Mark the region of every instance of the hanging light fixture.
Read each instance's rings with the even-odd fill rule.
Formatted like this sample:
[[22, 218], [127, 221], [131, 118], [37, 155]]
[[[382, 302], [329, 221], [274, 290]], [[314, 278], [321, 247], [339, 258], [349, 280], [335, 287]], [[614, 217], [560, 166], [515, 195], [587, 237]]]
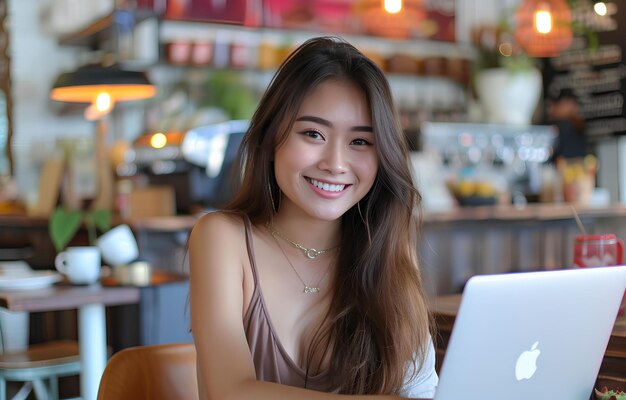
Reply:
[[525, 0], [518, 9], [516, 15], [517, 27], [515, 33], [516, 40], [528, 55], [535, 57], [554, 57], [571, 45], [573, 35], [571, 27], [572, 19], [571, 12], [565, 0]]
[[89, 104], [84, 113], [86, 119], [97, 122], [95, 143], [94, 147], [98, 167], [98, 194], [92, 205], [93, 209], [111, 209], [113, 201], [113, 178], [111, 174], [109, 158], [106, 143], [106, 137], [108, 129], [106, 117], [112, 110], [117, 102], [140, 100], [152, 97], [156, 94], [156, 87], [150, 83], [144, 72], [123, 70], [115, 64], [108, 66], [94, 64], [81, 67], [75, 71], [61, 74], [56, 80], [50, 92], [50, 98], [57, 101], [83, 103]]
[[77, 69], [76, 71], [62, 74], [56, 79], [50, 94], [50, 98], [57, 101], [87, 103], [106, 102], [107, 95], [110, 102], [109, 110], [114, 106], [115, 102], [146, 99], [152, 97], [156, 94], [156, 88], [149, 81], [144, 72], [123, 70], [116, 65], [106, 67], [99, 65], [88, 65]]
[[420, 0], [362, 0], [358, 6], [364, 28], [370, 34], [380, 36], [396, 38], [407, 38], [412, 36], [412, 32], [418, 29], [420, 22], [424, 20], [426, 14], [423, 8]]

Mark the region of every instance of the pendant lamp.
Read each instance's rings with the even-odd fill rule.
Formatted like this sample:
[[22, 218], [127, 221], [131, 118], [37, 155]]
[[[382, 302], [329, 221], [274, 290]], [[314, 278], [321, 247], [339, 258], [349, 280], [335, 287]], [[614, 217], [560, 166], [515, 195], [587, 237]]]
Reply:
[[88, 65], [77, 69], [76, 71], [62, 74], [56, 80], [50, 94], [51, 99], [59, 101], [69, 102], [92, 103], [101, 93], [107, 93], [113, 102], [147, 99], [156, 95], [156, 89], [149, 81], [144, 72], [123, 70], [116, 65], [106, 67], [99, 65]]
[[90, 104], [85, 113], [85, 117], [89, 120], [97, 121], [97, 133], [94, 147], [98, 170], [98, 191], [96, 199], [92, 202], [92, 209], [112, 209], [113, 203], [113, 178], [106, 143], [106, 137], [108, 129], [106, 118], [117, 102], [140, 100], [152, 97], [156, 94], [156, 88], [150, 82], [144, 72], [123, 70], [115, 64], [110, 66], [94, 65], [87, 65], [79, 68], [75, 71], [61, 74], [56, 80], [50, 93], [50, 99], [58, 101], [84, 103]]
[[361, 20], [367, 33], [378, 36], [397, 38], [408, 38], [412, 36], [414, 32], [418, 30], [420, 24], [425, 18], [426, 13], [423, 8], [421, 0], [364, 0], [357, 6], [361, 16]]
[[524, 0], [516, 12], [516, 20], [517, 26], [515, 32], [516, 40], [528, 55], [532, 57], [553, 57], [569, 47], [572, 41], [572, 18], [570, 9], [565, 0]]

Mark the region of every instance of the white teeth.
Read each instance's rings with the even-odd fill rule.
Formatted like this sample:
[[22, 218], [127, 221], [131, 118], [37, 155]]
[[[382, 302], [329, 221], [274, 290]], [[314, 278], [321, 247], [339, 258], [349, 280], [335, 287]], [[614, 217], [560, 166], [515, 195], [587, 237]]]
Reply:
[[344, 190], [344, 189], [346, 185], [338, 184], [340, 185], [334, 184], [330, 184], [321, 182], [311, 178], [307, 178], [310, 183], [315, 186], [323, 190], [333, 192], [338, 192]]

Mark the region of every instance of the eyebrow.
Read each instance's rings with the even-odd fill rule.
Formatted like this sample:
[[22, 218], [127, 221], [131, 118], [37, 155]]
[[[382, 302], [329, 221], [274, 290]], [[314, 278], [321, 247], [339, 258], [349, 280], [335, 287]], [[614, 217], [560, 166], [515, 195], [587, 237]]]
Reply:
[[[305, 115], [296, 119], [296, 121], [305, 121], [312, 122], [329, 127], [333, 127], [333, 124], [329, 121], [325, 119], [315, 116]], [[359, 132], [373, 132], [373, 128], [370, 126], [354, 126], [350, 128], [350, 131]]]

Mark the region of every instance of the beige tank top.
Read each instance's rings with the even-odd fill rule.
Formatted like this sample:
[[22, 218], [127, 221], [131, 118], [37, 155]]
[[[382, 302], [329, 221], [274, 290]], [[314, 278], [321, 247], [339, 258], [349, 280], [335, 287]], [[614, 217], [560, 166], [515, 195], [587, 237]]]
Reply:
[[282, 345], [277, 336], [267, 310], [259, 283], [255, 261], [251, 229], [251, 224], [246, 215], [244, 218], [247, 250], [254, 281], [254, 289], [249, 306], [244, 318], [244, 329], [255, 367], [257, 380], [272, 382], [327, 392], [336, 391], [331, 385], [329, 371], [324, 371], [316, 375], [307, 376], [306, 372], [293, 361]]

